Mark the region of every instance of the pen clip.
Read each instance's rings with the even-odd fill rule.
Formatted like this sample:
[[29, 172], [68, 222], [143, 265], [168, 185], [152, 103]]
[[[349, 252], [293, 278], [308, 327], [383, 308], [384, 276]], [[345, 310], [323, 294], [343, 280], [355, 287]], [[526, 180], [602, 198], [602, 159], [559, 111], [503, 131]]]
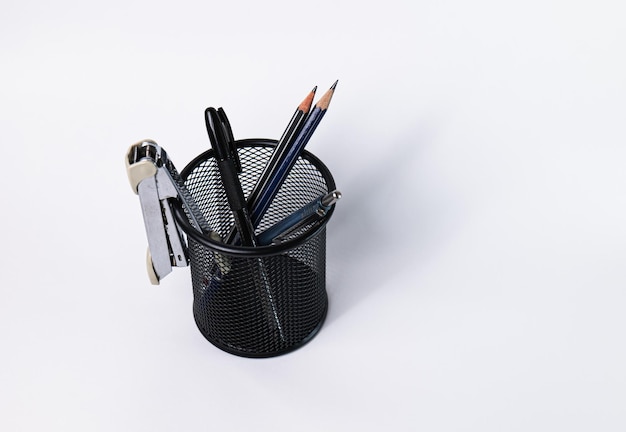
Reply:
[[323, 210], [319, 210], [298, 222], [272, 239], [272, 244], [279, 244], [285, 242], [292, 235], [303, 228], [309, 225], [319, 221], [327, 214], [326, 210], [321, 209]]
[[226, 143], [230, 156], [234, 163], [237, 173], [242, 173], [242, 167], [238, 153], [236, 147], [234, 137], [230, 123], [224, 109], [220, 107], [216, 110], [227, 142]]
[[[266, 230], [260, 234], [259, 238], [262, 243], [267, 241], [267, 238], [272, 238], [272, 243], [277, 244], [282, 243], [298, 231], [310, 225], [312, 227], [326, 216], [331, 207], [342, 197], [341, 191], [335, 189], [310, 202], [286, 218]], [[275, 234], [278, 230], [279, 234]]]

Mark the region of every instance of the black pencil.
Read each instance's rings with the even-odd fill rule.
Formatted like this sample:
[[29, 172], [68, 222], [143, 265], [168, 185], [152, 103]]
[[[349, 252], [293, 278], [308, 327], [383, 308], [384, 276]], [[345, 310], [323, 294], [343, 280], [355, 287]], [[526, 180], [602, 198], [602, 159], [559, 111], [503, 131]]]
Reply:
[[[291, 144], [298, 135], [304, 124], [311, 109], [317, 86], [315, 86], [298, 106], [276, 146], [255, 186], [247, 198], [247, 205], [248, 209], [252, 209], [256, 204], [260, 194], [266, 187], [276, 169], [281, 163]], [[237, 234], [233, 229], [226, 238], [226, 243], [231, 243], [236, 240]]]
[[252, 223], [255, 228], [258, 226], [263, 216], [270, 206], [273, 200], [297, 159], [325, 114], [327, 110], [335, 90], [338, 81], [337, 80], [315, 105], [307, 117], [300, 131], [291, 143], [289, 143], [287, 150], [277, 166], [272, 171], [266, 184], [259, 194], [256, 200], [252, 203], [248, 202], [250, 212], [252, 219]]
[[247, 199], [248, 207], [250, 209], [254, 208], [261, 192], [267, 185], [277, 166], [281, 163], [291, 144], [302, 128], [310, 111], [317, 87], [314, 87], [298, 107], [292, 117], [271, 156], [254, 188]]

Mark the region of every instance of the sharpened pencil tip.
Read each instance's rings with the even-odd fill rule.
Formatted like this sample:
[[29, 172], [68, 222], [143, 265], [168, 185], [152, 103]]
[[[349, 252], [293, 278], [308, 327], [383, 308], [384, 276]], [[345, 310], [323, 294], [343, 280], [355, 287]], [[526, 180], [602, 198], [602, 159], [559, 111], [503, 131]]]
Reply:
[[338, 79], [329, 89], [319, 100], [315, 106], [315, 107], [321, 109], [321, 110], [325, 110], [327, 109], [329, 105], [335, 90], [335, 88], [338, 82]]
[[297, 109], [301, 111], [305, 114], [309, 112], [312, 105], [315, 94], [315, 92], [317, 88], [317, 86], [316, 85], [313, 89], [306, 97], [301, 103]]

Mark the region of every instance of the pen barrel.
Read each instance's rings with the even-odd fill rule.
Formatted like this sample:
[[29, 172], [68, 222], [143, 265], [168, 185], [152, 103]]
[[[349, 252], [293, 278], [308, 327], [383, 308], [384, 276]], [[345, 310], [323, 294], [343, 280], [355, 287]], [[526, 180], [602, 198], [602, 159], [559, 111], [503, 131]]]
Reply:
[[304, 220], [307, 220], [312, 214], [316, 214], [319, 210], [324, 211], [319, 200], [315, 200], [304, 206], [261, 233], [258, 237], [258, 244], [263, 245], [270, 244], [275, 237], [289, 230]]
[[237, 210], [233, 210], [233, 214], [235, 221], [236, 228], [242, 245], [247, 246], [257, 246], [258, 242], [254, 234], [254, 229], [251, 223], [250, 214], [249, 216], [248, 211], [245, 207]]
[[229, 206], [231, 210], [236, 211], [246, 207], [246, 201], [240, 184], [238, 178], [237, 170], [233, 161], [229, 159], [225, 159], [217, 162], [222, 181], [223, 186], [225, 190]]

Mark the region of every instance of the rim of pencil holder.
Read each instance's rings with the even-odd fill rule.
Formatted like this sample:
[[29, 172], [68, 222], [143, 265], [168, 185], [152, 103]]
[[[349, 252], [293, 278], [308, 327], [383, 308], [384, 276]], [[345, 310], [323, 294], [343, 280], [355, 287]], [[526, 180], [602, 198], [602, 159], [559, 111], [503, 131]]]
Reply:
[[[323, 218], [316, 222], [302, 234], [280, 243], [253, 247], [228, 244], [212, 239], [209, 235], [198, 232], [191, 224], [179, 202], [172, 206], [176, 222], [186, 235], [204, 246], [221, 253], [244, 257], [260, 257], [277, 255], [293, 249], [305, 243], [318, 234], [325, 226], [334, 212], [334, 205]], [[312, 164], [319, 172], [325, 181], [328, 191], [333, 191], [336, 187], [334, 179], [330, 171], [322, 161], [307, 150], [303, 150], [299, 158], [303, 159]], [[186, 181], [189, 175], [202, 163], [214, 157], [214, 151], [209, 149], [196, 157], [184, 167], [180, 174], [182, 180]], [[276, 147], [278, 141], [273, 139], [259, 138], [235, 140], [236, 148], [257, 147]]]

